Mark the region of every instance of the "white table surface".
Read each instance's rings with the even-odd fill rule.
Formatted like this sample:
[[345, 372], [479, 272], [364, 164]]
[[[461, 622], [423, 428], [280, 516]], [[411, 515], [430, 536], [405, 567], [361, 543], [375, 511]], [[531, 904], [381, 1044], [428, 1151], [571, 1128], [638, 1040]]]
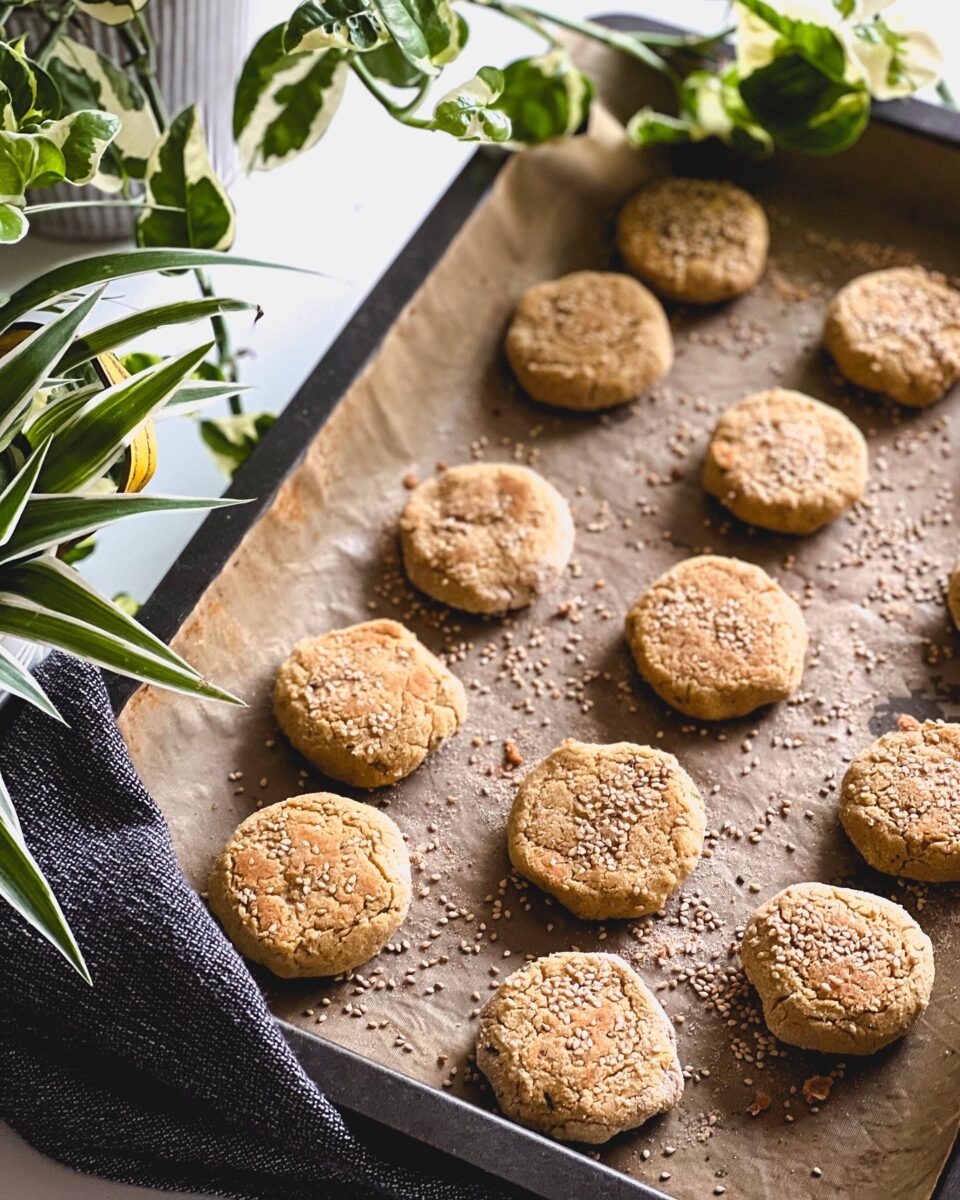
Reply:
[[[244, 313], [230, 317], [235, 345], [250, 352], [242, 359], [244, 381], [257, 387], [246, 399], [249, 409], [281, 410], [463, 164], [470, 150], [445, 137], [399, 128], [358, 85], [349, 87], [342, 109], [320, 146], [297, 162], [272, 173], [235, 181], [230, 188], [238, 209], [237, 254], [323, 271], [323, 277], [225, 267], [210, 272], [220, 293], [256, 300], [266, 313], [255, 329]], [[143, 518], [102, 534], [96, 554], [83, 567], [91, 582], [111, 595], [121, 590], [146, 599], [200, 522], [200, 516], [174, 514]], [[151, 1195], [145, 1190], [80, 1176], [41, 1156], [0, 1123], [0, 1193], [14, 1200], [133, 1200]], [[168, 421], [161, 424], [159, 467], [152, 487], [156, 492], [215, 495], [226, 485], [189, 421]], [[557, 10], [580, 17], [607, 10], [640, 13], [692, 29], [715, 30], [726, 18], [725, 0], [552, 0]], [[483, 63], [501, 64], [538, 46], [534, 36], [493, 14], [470, 8], [472, 36], [465, 54], [448, 74], [465, 78]], [[75, 246], [32, 238], [26, 245], [0, 251], [0, 286], [5, 291], [77, 251]], [[900, 0], [899, 10], [936, 33], [949, 55], [948, 75], [955, 83], [960, 52], [960, 15], [939, 0]], [[133, 281], [111, 289], [109, 306], [118, 317], [129, 304], [159, 303], [194, 294], [189, 279]], [[206, 340], [204, 327], [192, 327], [144, 341], [143, 347], [171, 353]], [[264, 30], [294, 5], [293, 0], [257, 0]], [[108, 316], [105, 302], [98, 319]]]

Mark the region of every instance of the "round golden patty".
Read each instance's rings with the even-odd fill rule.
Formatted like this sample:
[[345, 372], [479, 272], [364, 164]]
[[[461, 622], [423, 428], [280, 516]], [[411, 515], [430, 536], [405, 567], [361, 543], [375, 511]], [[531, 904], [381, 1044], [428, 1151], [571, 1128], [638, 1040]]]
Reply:
[[863, 1055], [873, 1053], [903, 1035], [927, 1006], [935, 974], [931, 941], [903, 907], [869, 893], [820, 883], [803, 883], [790, 886], [759, 907], [747, 923], [740, 954], [746, 974], [759, 993], [767, 1026], [780, 1040], [808, 1049], [829, 1053]]
[[208, 885], [209, 905], [235, 946], [245, 956], [285, 978], [335, 975], [361, 965], [378, 953], [405, 919], [411, 899], [410, 865], [402, 835], [392, 820], [380, 811], [330, 792], [297, 796], [254, 812], [238, 827], [215, 864]]
[[795, 391], [776, 388], [743, 398], [725, 411], [717, 423], [704, 461], [703, 486], [743, 521], [777, 532], [793, 534], [810, 534], [834, 519], [862, 496], [868, 478], [867, 444], [857, 427], [836, 409]]
[[511, 862], [519, 871], [582, 919], [631, 918], [658, 911], [695, 867], [701, 853], [705, 829], [705, 809], [699, 791], [673, 755], [650, 747], [623, 742], [606, 745], [587, 744], [567, 739], [528, 774], [517, 791], [508, 823], [508, 845]]
[[960, 377], [960, 293], [921, 268], [893, 268], [858, 276], [837, 293], [828, 310], [824, 331], [824, 345], [845, 377], [862, 388], [886, 394], [909, 407], [925, 407], [941, 399]]
[[510, 1118], [559, 1139], [599, 1144], [675, 1106], [683, 1091], [683, 1075], [678, 1061], [674, 1028], [653, 994], [623, 959], [611, 954], [569, 952], [550, 955], [527, 964], [504, 981], [482, 1011], [477, 1039], [477, 1065], [490, 1081], [502, 1110]]
[[707, 719], [726, 719], [746, 715], [761, 706], [788, 698], [800, 685], [808, 637], [804, 619], [798, 606], [762, 568], [733, 558], [705, 555], [683, 560], [656, 580], [630, 609], [626, 621], [626, 636], [641, 674], [661, 698], [685, 715]]
[[673, 359], [673, 340], [667, 319], [659, 300], [636, 280], [623, 274], [581, 271], [530, 288], [521, 299], [506, 338], [506, 353], [517, 378], [527, 393], [540, 402], [564, 409], [592, 411], [633, 401], [669, 372]]
[[760, 205], [748, 193], [728, 182], [670, 177], [654, 181], [628, 200], [621, 211], [618, 224], [618, 245], [628, 267], [662, 296], [694, 304], [710, 304], [728, 300], [749, 291], [757, 282], [765, 269], [769, 238], [766, 216]]
[[508, 463], [478, 463], [451, 468], [419, 485], [411, 495], [400, 521], [404, 566], [410, 581], [421, 591], [444, 604], [472, 613], [496, 614], [530, 605], [558, 581], [572, 554], [574, 539], [573, 518], [565, 498], [550, 484], [532, 469]]
[[442, 741], [460, 728], [466, 715], [466, 696], [461, 682], [404, 626], [392, 620], [376, 620], [333, 631], [299, 643], [278, 671], [274, 692], [274, 712], [279, 725], [296, 749], [330, 777], [356, 786], [371, 788], [393, 784], [413, 772]]

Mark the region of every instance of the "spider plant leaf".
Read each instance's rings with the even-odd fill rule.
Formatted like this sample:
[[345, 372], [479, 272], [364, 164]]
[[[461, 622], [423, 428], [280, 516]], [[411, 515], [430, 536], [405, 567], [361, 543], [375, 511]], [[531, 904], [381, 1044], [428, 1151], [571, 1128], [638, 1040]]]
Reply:
[[161, 420], [169, 416], [180, 418], [190, 415], [217, 399], [242, 393], [253, 389], [251, 385], [241, 385], [224, 382], [202, 380], [188, 382], [176, 391], [162, 411], [155, 418]]
[[138, 649], [199, 679], [200, 675], [185, 660], [113, 602], [100, 594], [74, 569], [50, 554], [4, 569], [0, 578], [0, 586], [28, 599], [48, 610], [81, 621], [134, 646]]
[[23, 699], [47, 715], [65, 724], [63, 718], [28, 669], [12, 655], [0, 643], [0, 686], [8, 692]]
[[230, 265], [282, 269], [307, 274], [316, 274], [308, 269], [227, 255], [220, 252], [187, 248], [147, 248], [116, 252], [82, 258], [45, 272], [12, 293], [0, 307], [0, 329], [5, 328], [31, 310], [44, 307], [77, 289], [99, 283], [147, 273], [221, 265]]
[[103, 289], [98, 289], [66, 312], [35, 331], [0, 359], [0, 446], [8, 441], [17, 430], [19, 421], [27, 411], [36, 389], [58, 361], [72, 340], [80, 324], [100, 298]]
[[24, 432], [31, 445], [35, 447], [50, 437], [63, 431], [92, 399], [104, 389], [99, 383], [75, 389], [44, 407], [29, 422], [25, 427]]
[[92, 979], [83, 957], [60, 906], [35, 859], [27, 847], [15, 816], [12, 822], [6, 814], [13, 808], [6, 786], [0, 777], [0, 896], [59, 951], [89, 985]]
[[50, 493], [65, 493], [77, 490], [100, 476], [116, 457], [129, 435], [167, 401], [183, 380], [193, 372], [212, 347], [210, 342], [131, 377], [99, 393], [66, 429], [55, 440], [54, 451], [41, 472], [39, 490]]
[[50, 443], [48, 439], [33, 452], [0, 495], [0, 546], [5, 545], [9, 540], [35, 485], [46, 456]]
[[213, 297], [164, 305], [140, 311], [116, 321], [87, 332], [70, 347], [59, 366], [64, 370], [75, 367], [107, 351], [112, 350], [141, 335], [171, 325], [191, 323], [227, 313], [255, 309], [255, 304], [237, 299]]
[[107, 495], [33, 495], [25, 507], [15, 530], [6, 545], [0, 548], [0, 564], [55, 548], [63, 542], [87, 535], [127, 517], [151, 512], [212, 509], [244, 503], [238, 500], [173, 497], [151, 494], [111, 494]]
[[206, 681], [191, 668], [174, 665], [143, 651], [133, 642], [81, 620], [51, 609], [13, 590], [7, 590], [7, 572], [0, 573], [0, 631], [59, 648], [108, 670], [181, 693], [242, 705], [238, 698]]

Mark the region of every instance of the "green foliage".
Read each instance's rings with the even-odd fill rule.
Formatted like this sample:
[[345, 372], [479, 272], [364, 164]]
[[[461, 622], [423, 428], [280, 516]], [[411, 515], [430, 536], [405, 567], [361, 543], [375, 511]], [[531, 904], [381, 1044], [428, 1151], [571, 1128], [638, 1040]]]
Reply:
[[501, 143], [509, 140], [511, 135], [511, 119], [495, 106], [503, 94], [505, 84], [504, 73], [496, 68], [482, 67], [472, 79], [454, 89], [441, 99], [435, 108], [433, 118], [428, 127], [450, 134], [460, 140]]
[[194, 104], [186, 108], [172, 121], [151, 154], [144, 176], [148, 201], [180, 210], [147, 208], [139, 216], [136, 227], [138, 244], [145, 247], [181, 246], [199, 249], [226, 250], [232, 244], [235, 231], [234, 209], [210, 162], [198, 109]]
[[509, 118], [511, 125], [511, 140], [520, 143], [537, 143], [574, 134], [587, 119], [593, 95], [592, 82], [571, 63], [565, 50], [557, 48], [541, 56], [521, 59], [509, 64], [503, 71], [503, 89], [495, 107]]
[[0, 242], [17, 242], [27, 233], [26, 189], [42, 189], [64, 181], [81, 187], [96, 177], [103, 157], [120, 130], [120, 120], [114, 114], [87, 107], [65, 112], [60, 92], [52, 77], [25, 54], [22, 43], [0, 43]]
[[286, 52], [334, 49], [362, 52], [368, 51], [385, 42], [389, 36], [387, 28], [373, 0], [324, 0], [323, 4], [309, 0], [296, 9], [285, 28], [283, 48]]
[[338, 108], [349, 71], [343, 51], [333, 48], [287, 53], [283, 49], [284, 26], [276, 26], [260, 39], [244, 66], [238, 85], [234, 109], [234, 130], [243, 163], [248, 170], [269, 170], [305, 151], [322, 137]]
[[275, 415], [268, 412], [259, 412], [213, 420], [205, 420], [200, 423], [201, 436], [218, 466], [228, 478], [232, 479], [241, 466], [246, 462], [259, 443], [276, 421]]
[[[67, 559], [79, 562], [92, 547], [92, 534], [109, 525], [141, 514], [220, 507], [233, 501], [116, 493], [114, 480], [132, 437], [181, 391], [210, 349], [209, 342], [175, 358], [150, 363], [135, 376], [106, 388], [88, 366], [90, 354], [151, 328], [245, 307], [239, 302], [212, 298], [181, 306], [161, 306], [146, 314], [133, 314], [82, 335], [80, 329], [101, 297], [103, 281], [148, 269], [209, 259], [212, 252], [163, 250], [95, 256], [46, 273], [0, 305], [0, 328], [7, 329], [34, 308], [56, 305], [57, 311], [30, 333], [25, 330], [0, 359], [0, 634], [63, 649], [110, 670], [191, 695], [233, 703], [240, 701], [210, 682], [134, 620], [130, 601], [111, 602], [86, 583]], [[82, 957], [48, 883], [27, 848], [11, 799], [0, 781], [0, 894], [89, 980]], [[36, 680], [0, 641], [0, 688], [27, 701], [55, 720], [60, 716]], [[185, 386], [221, 391], [237, 385], [206, 381]]]
[[137, 80], [96, 51], [67, 36], [62, 36], [53, 49], [47, 68], [58, 88], [66, 112], [77, 112], [84, 109], [95, 109], [115, 115], [120, 123], [116, 136], [101, 157], [99, 170], [92, 182], [104, 192], [119, 192], [129, 181], [143, 178], [149, 157], [160, 136], [159, 127]]

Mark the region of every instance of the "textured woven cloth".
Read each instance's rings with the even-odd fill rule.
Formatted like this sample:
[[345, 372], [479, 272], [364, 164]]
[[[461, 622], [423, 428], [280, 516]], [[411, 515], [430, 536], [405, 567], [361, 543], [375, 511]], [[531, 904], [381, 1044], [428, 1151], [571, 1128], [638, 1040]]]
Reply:
[[375, 1126], [344, 1117], [308, 1079], [272, 1021], [253, 979], [180, 872], [161, 814], [143, 788], [125, 751], [98, 670], [55, 654], [36, 673], [69, 725], [66, 729], [29, 708], [10, 705], [3, 710], [0, 761], [27, 839], [68, 916], [95, 980], [92, 990], [80, 980], [54, 950], [5, 904], [0, 908], [0, 1115], [39, 1150], [75, 1168], [129, 1183], [261, 1200], [314, 1200], [329, 1196], [480, 1200], [517, 1195], [461, 1164]]

